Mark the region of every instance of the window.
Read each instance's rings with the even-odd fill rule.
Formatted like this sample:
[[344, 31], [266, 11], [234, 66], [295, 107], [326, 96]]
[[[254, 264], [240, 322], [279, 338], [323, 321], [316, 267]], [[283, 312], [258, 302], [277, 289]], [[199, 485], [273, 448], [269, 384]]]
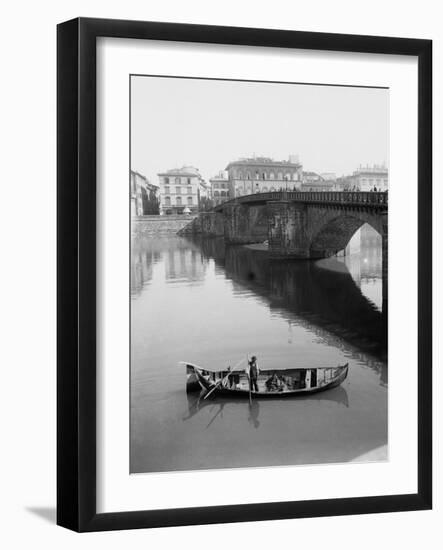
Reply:
[[167, 184], [169, 184], [169, 177], [165, 177], [164, 179], [164, 183]]
[[168, 194], [170, 193], [170, 188], [169, 186], [165, 186], [164, 191], [167, 195]]
[[250, 174], [248, 171], [246, 175], [248, 180], [251, 179]]
[[177, 206], [181, 206], [182, 204], [182, 200], [181, 196], [177, 196], [176, 199], [176, 204]]
[[187, 179], [187, 184], [190, 185], [191, 183], [191, 179], [189, 176]]
[[265, 180], [266, 179], [266, 175], [264, 171], [262, 174], [262, 179]]
[[176, 187], [176, 194], [179, 195], [181, 194], [181, 189], [180, 187]]
[[214, 192], [214, 196], [217, 197], [220, 195], [219, 191], [217, 190], [215, 191]]
[[260, 177], [259, 173], [257, 170], [255, 174], [255, 178], [257, 181]]
[[278, 173], [278, 179], [281, 180], [283, 179], [283, 174], [282, 173]]
[[272, 179], [273, 180], [275, 176], [273, 172], [271, 172], [270, 175], [270, 179]]
[[165, 196], [165, 204], [166, 206], [170, 206], [171, 204], [171, 199], [168, 195], [166, 198]]
[[188, 205], [192, 205], [193, 204], [193, 200], [192, 196], [188, 196], [187, 199], [187, 201]]
[[221, 198], [222, 197], [225, 197], [226, 196], [226, 192], [222, 190], [220, 193]]
[[190, 194], [192, 194], [192, 187], [188, 187], [187, 189], [187, 193]]
[[180, 178], [178, 177], [175, 178], [175, 183], [178, 184], [180, 184]]

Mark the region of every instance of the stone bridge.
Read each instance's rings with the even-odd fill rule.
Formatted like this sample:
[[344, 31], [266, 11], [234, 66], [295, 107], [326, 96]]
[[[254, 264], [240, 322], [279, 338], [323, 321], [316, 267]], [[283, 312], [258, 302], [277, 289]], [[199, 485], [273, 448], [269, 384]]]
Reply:
[[194, 223], [190, 231], [205, 236], [223, 236], [227, 243], [236, 244], [247, 244], [268, 241], [271, 256], [278, 258], [312, 259], [329, 257], [344, 249], [353, 235], [363, 224], [368, 223], [382, 236], [384, 265], [387, 269], [387, 257], [388, 225], [387, 221], [388, 201], [388, 193], [369, 192], [286, 192], [282, 191], [249, 195], [240, 197], [217, 206], [213, 212], [201, 213]]

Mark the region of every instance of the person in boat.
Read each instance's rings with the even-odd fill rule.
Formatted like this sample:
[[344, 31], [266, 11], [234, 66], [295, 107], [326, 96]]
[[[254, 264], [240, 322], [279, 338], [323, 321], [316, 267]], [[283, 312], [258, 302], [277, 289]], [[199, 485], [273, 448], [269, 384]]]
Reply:
[[282, 376], [277, 374], [275, 371], [266, 382], [266, 387], [268, 392], [278, 392], [283, 391], [287, 389], [287, 385], [286, 382]]
[[256, 356], [252, 356], [250, 360], [248, 361], [249, 367], [249, 376], [250, 390], [258, 392], [258, 381], [257, 383], [259, 371], [257, 364], [257, 360]]

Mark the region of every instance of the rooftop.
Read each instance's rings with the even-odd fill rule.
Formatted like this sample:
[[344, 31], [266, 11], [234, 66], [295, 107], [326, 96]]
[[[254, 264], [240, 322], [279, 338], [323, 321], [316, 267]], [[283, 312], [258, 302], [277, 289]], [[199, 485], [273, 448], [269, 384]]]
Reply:
[[294, 167], [299, 167], [302, 165], [298, 162], [292, 162], [289, 160], [275, 160], [269, 157], [254, 157], [250, 158], [241, 158], [235, 161], [230, 162], [225, 169], [228, 170], [232, 166], [271, 166]]
[[197, 176], [201, 178], [201, 175], [198, 169], [192, 166], [184, 166], [180, 168], [175, 168], [168, 170], [164, 172], [158, 173], [159, 176]]

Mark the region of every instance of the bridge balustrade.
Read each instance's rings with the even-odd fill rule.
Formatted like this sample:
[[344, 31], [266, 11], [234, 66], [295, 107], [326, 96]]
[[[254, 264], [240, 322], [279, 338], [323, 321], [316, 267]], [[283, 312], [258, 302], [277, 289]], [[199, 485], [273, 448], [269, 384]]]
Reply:
[[230, 204], [241, 203], [252, 203], [284, 200], [314, 203], [334, 203], [360, 205], [379, 205], [388, 206], [388, 192], [367, 192], [345, 191], [324, 192], [312, 191], [281, 191], [275, 192], [258, 193], [251, 195], [245, 195], [224, 203], [216, 207], [216, 210], [220, 210], [224, 207]]

